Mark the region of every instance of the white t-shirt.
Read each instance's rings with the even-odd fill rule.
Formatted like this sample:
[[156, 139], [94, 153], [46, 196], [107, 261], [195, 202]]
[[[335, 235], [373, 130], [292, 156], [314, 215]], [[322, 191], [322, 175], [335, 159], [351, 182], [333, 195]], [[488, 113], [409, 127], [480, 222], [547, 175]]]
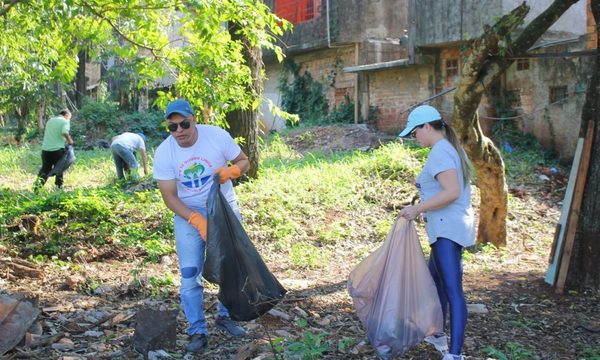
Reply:
[[[187, 206], [192, 209], [205, 209], [209, 190], [213, 182], [214, 169], [227, 166], [227, 161], [232, 161], [241, 153], [241, 149], [235, 142], [228, 132], [218, 127], [210, 125], [196, 125], [198, 136], [196, 143], [190, 147], [184, 148], [178, 145], [175, 138], [170, 136], [159, 145], [155, 153], [153, 171], [155, 180], [177, 180], [177, 191], [179, 199]], [[232, 182], [229, 180], [221, 185], [221, 190], [228, 202], [232, 202], [236, 200]]]
[[440, 185], [435, 176], [444, 171], [455, 169], [458, 176], [460, 195], [455, 201], [442, 208], [428, 211], [423, 214], [426, 219], [425, 227], [429, 237], [430, 244], [434, 243], [438, 237], [447, 238], [465, 247], [473, 245], [475, 241], [475, 228], [473, 212], [471, 206], [471, 185], [464, 186], [461, 162], [457, 151], [448, 140], [442, 139], [433, 146], [423, 169], [416, 179], [422, 201], [426, 201], [442, 190]]
[[131, 151], [141, 150], [145, 150], [145, 144], [143, 139], [140, 135], [130, 132], [126, 132], [119, 135], [114, 138], [111, 145], [118, 144], [126, 148]]

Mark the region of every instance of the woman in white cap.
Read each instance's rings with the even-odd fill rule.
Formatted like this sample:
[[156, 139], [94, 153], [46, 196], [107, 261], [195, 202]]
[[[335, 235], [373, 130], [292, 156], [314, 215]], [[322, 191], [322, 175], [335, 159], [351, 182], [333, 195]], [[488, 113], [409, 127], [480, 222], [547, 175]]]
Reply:
[[475, 244], [474, 219], [470, 199], [470, 169], [468, 159], [453, 130], [436, 109], [428, 105], [417, 106], [409, 115], [406, 128], [400, 133], [400, 137], [412, 135], [421, 146], [432, 148], [422, 171], [417, 178], [416, 185], [419, 190], [421, 199], [419, 203], [402, 209], [399, 214], [408, 220], [414, 220], [419, 214], [423, 214], [431, 248], [429, 268], [436, 285], [443, 312], [445, 326], [449, 304], [450, 316], [450, 349], [445, 332], [424, 339], [444, 355], [442, 360], [459, 360], [465, 358], [461, 355], [467, 318], [467, 309], [462, 284], [462, 248]]

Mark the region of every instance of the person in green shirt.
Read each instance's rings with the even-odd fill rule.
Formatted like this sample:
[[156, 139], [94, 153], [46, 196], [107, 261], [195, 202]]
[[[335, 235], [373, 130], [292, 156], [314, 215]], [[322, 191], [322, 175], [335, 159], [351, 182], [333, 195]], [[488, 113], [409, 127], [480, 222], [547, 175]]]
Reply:
[[[73, 140], [69, 134], [71, 114], [70, 110], [62, 110], [59, 115], [50, 119], [47, 123], [45, 128], [41, 154], [42, 162], [42, 166], [38, 174], [34, 187], [36, 191], [46, 183], [48, 176], [52, 169], [65, 153], [67, 145], [73, 145]], [[57, 188], [61, 188], [63, 184], [63, 172], [55, 174], [55, 184]]]

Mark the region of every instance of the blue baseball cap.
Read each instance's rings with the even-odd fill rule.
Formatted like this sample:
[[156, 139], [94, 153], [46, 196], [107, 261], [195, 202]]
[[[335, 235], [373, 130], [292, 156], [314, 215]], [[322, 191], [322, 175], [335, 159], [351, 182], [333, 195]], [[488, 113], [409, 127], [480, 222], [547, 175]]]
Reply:
[[412, 110], [408, 117], [406, 128], [399, 134], [399, 137], [404, 137], [410, 134], [415, 127], [434, 121], [441, 120], [442, 118], [441, 114], [433, 107], [428, 105], [421, 105]]
[[185, 117], [193, 115], [193, 110], [190, 104], [186, 100], [182, 99], [178, 99], [169, 103], [166, 108], [164, 118], [167, 119], [174, 113], [178, 113]]

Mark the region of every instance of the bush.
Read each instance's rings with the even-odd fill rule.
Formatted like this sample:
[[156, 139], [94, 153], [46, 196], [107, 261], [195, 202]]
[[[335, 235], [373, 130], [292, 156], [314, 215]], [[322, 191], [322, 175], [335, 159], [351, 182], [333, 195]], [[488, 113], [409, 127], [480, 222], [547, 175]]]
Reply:
[[86, 101], [82, 108], [71, 121], [71, 134], [77, 147], [89, 144], [101, 139], [110, 139], [122, 125], [119, 121], [119, 111], [116, 103], [108, 102]]
[[71, 134], [77, 146], [82, 147], [93, 145], [100, 139], [108, 141], [114, 136], [127, 131], [136, 133], [143, 132], [148, 139], [153, 139], [162, 140], [166, 134], [163, 123], [162, 113], [157, 111], [141, 112], [137, 112], [129, 113], [118, 110], [117, 103], [111, 102], [101, 102], [88, 100], [71, 123]]

